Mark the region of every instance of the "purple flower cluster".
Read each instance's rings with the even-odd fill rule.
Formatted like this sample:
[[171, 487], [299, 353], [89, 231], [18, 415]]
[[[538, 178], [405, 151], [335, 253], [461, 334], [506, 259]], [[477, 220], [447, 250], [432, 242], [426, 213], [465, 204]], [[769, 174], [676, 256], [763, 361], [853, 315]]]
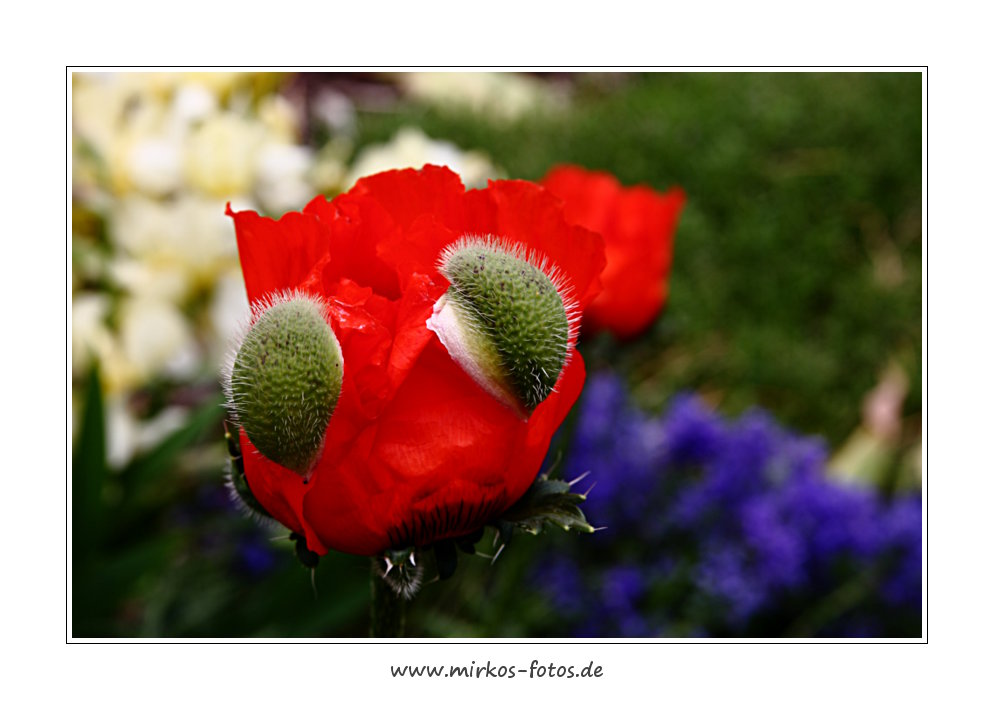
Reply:
[[825, 451], [820, 442], [791, 435], [764, 413], [752, 412], [734, 421], [724, 420], [698, 400], [684, 395], [674, 400], [665, 416], [650, 419], [630, 406], [623, 385], [612, 375], [600, 374], [589, 379], [564, 467], [567, 479], [589, 470], [596, 484], [583, 509], [592, 523], [606, 528], [539, 566], [535, 574], [546, 597], [570, 624], [569, 631], [580, 636], [729, 635], [772, 636], [861, 635], [920, 636], [922, 588], [921, 549], [921, 500], [917, 495], [888, 501], [876, 491], [837, 483], [825, 477]]

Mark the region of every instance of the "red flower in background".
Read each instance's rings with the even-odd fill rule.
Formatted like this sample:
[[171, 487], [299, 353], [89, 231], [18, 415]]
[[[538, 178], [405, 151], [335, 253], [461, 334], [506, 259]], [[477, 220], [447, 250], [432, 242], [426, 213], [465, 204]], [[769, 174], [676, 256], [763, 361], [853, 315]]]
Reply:
[[450, 284], [437, 268], [444, 249], [467, 235], [494, 237], [554, 264], [580, 310], [586, 308], [597, 294], [604, 255], [600, 237], [564, 220], [561, 203], [538, 185], [519, 181], [493, 182], [485, 189], [466, 192], [458, 177], [447, 169], [427, 166], [421, 170], [392, 171], [363, 179], [349, 192], [329, 201], [319, 196], [302, 211], [274, 220], [249, 212], [232, 213], [249, 301], [255, 303], [292, 289], [315, 296], [328, 306], [328, 321], [340, 345], [345, 368], [340, 397], [327, 428], [321, 456], [306, 478], [262, 456], [242, 431], [241, 442], [246, 479], [257, 501], [279, 521], [306, 538], [308, 548], [322, 555], [329, 549], [365, 555], [467, 535], [498, 516], [524, 494], [539, 470], [553, 434], [580, 393], [585, 376], [583, 361], [574, 351], [575, 332], [570, 334], [570, 356], [553, 390], [526, 418], [485, 391], [457, 364], [426, 322]]
[[662, 194], [644, 186], [625, 188], [610, 174], [590, 171], [574, 166], [564, 166], [553, 169], [541, 183], [564, 201], [566, 220], [601, 234], [604, 239], [607, 264], [601, 276], [603, 291], [584, 312], [584, 327], [595, 330], [606, 329], [623, 338], [635, 336], [648, 327], [666, 302], [676, 224], [686, 196], [678, 187]]

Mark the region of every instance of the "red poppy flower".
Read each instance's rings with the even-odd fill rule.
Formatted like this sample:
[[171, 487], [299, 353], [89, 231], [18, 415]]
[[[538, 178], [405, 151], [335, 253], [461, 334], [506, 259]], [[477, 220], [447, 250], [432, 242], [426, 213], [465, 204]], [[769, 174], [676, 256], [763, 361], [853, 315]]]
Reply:
[[466, 191], [457, 176], [447, 169], [427, 166], [420, 170], [393, 171], [369, 177], [331, 201], [319, 196], [302, 210], [273, 221], [251, 212], [232, 213], [248, 295], [252, 304], [292, 290], [314, 296], [327, 306], [327, 320], [340, 345], [344, 369], [340, 395], [328, 425], [321, 455], [305, 477], [262, 456], [242, 431], [241, 442], [246, 479], [256, 499], [280, 522], [305, 537], [309, 548], [321, 555], [331, 549], [365, 555], [467, 535], [495, 518], [524, 494], [538, 472], [553, 434], [580, 393], [585, 375], [583, 361], [574, 351], [575, 334], [571, 330], [568, 359], [549, 395], [524, 416], [477, 384], [426, 324], [451, 283], [438, 269], [444, 250], [465, 237], [489, 237], [553, 266], [581, 310], [597, 295], [604, 258], [601, 237], [564, 220], [561, 202], [539, 186], [521, 181], [496, 181], [483, 190]]
[[566, 220], [601, 234], [604, 239], [607, 264], [601, 276], [603, 291], [584, 312], [584, 327], [590, 330], [606, 329], [623, 338], [635, 336], [648, 327], [664, 305], [668, 295], [668, 278], [672, 259], [675, 228], [686, 196], [678, 187], [662, 194], [642, 185], [625, 189], [611, 174], [590, 171], [574, 166], [562, 166], [552, 170], [542, 181], [543, 185], [564, 201]]

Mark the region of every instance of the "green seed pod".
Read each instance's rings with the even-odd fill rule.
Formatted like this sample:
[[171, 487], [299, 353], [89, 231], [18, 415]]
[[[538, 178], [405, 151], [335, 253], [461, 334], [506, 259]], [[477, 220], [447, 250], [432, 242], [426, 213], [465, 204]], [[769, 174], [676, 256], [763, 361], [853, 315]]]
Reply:
[[444, 251], [439, 268], [452, 285], [436, 305], [427, 327], [436, 333], [451, 355], [482, 387], [526, 418], [552, 391], [569, 358], [569, 343], [575, 333], [575, 308], [554, 271], [549, 275], [544, 264], [535, 262], [522, 251], [490, 238], [461, 240]]
[[302, 475], [307, 475], [323, 449], [325, 432], [340, 395], [343, 375], [343, 358], [337, 338], [326, 320], [326, 308], [318, 299], [295, 293], [278, 297], [256, 308], [252, 324], [235, 355], [226, 385], [231, 410], [253, 445], [267, 458]]

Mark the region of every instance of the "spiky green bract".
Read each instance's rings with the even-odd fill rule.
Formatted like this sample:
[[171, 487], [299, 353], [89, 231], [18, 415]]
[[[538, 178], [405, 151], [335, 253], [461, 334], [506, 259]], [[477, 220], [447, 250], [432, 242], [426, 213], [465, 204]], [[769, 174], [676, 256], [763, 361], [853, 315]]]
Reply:
[[322, 451], [326, 429], [340, 394], [343, 375], [343, 362], [338, 340], [325, 318], [325, 309], [319, 301], [300, 295], [291, 295], [266, 306], [250, 328], [236, 355], [231, 372], [230, 393], [232, 407], [249, 440], [266, 458], [305, 476]]
[[505, 248], [493, 239], [461, 243], [445, 253], [441, 269], [451, 285], [447, 294], [472, 342], [471, 348], [478, 360], [477, 365], [513, 394], [521, 408], [530, 413], [549, 395], [567, 361], [570, 319], [560, 291], [548, 275], [521, 252]]
[[[579, 506], [586, 500], [586, 494], [574, 493], [571, 488], [586, 477], [586, 473], [569, 482], [552, 478], [546, 473], [538, 477], [522, 498], [501, 516], [501, 522], [505, 522], [536, 536], [548, 525], [554, 525], [566, 531], [575, 530], [587, 533], [594, 532], [598, 529], [590, 525]], [[501, 531], [502, 538], [510, 538], [509, 532]]]

